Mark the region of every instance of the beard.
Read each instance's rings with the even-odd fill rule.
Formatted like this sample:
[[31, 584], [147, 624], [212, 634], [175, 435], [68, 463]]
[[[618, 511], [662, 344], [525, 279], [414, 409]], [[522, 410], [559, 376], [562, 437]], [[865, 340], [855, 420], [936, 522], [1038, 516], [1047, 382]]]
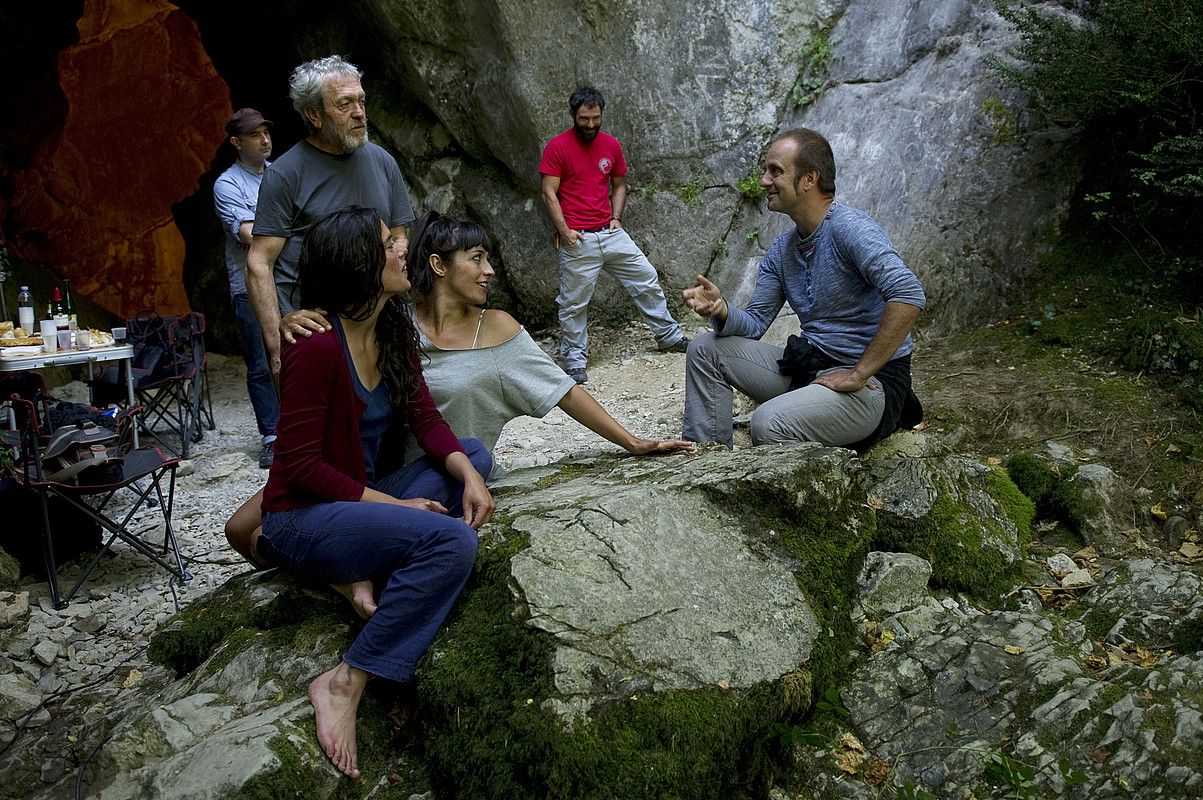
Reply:
[[332, 131], [334, 140], [342, 149], [345, 153], [349, 153], [359, 149], [365, 145], [369, 139], [366, 127], [360, 131], [340, 130]]
[[328, 143], [337, 147], [344, 153], [351, 153], [363, 147], [369, 139], [365, 120], [363, 129], [357, 131], [348, 127], [344, 128], [336, 125], [328, 116], [319, 130], [319, 136]]
[[601, 127], [589, 129], [574, 124], [574, 130], [577, 137], [583, 141], [589, 142], [595, 139]]

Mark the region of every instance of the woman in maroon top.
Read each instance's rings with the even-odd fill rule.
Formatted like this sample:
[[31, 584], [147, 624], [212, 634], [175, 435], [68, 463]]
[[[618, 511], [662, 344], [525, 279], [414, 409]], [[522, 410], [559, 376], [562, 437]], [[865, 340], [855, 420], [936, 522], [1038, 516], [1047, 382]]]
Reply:
[[[262, 498], [262, 534], [255, 543], [260, 560], [311, 581], [338, 584], [370, 581], [381, 590], [373, 613], [338, 665], [313, 680], [308, 689], [316, 715], [318, 740], [334, 765], [347, 776], [358, 778], [355, 726], [358, 703], [369, 677], [407, 682], [463, 587], [473, 565], [477, 542], [476, 528], [489, 521], [495, 506], [482, 477], [492, 465], [487, 451], [474, 439], [461, 443], [439, 415], [421, 376], [417, 333], [400, 296], [410, 288], [403, 253], [375, 211], [354, 207], [321, 218], [306, 236], [298, 266], [303, 306], [326, 308], [335, 335], [301, 339], [283, 351], [281, 377], [281, 409], [275, 458]], [[427, 457], [390, 473], [388, 464], [399, 464], [405, 432], [416, 437]]]

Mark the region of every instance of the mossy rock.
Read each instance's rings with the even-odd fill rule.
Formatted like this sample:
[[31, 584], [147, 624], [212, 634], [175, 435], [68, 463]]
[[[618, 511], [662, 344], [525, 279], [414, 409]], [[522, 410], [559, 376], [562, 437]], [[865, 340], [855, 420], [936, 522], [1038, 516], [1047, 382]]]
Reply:
[[[552, 481], [507, 510], [508, 524], [493, 526], [479, 553], [477, 571], [448, 625], [418, 672], [428, 766], [439, 797], [662, 798], [763, 797], [786, 756], [777, 728], [800, 719], [810, 706], [816, 682], [832, 683], [842, 674], [853, 638], [849, 622], [850, 594], [875, 526], [856, 476], [861, 467], [850, 452], [825, 448], [784, 448], [750, 454], [716, 451], [697, 461], [684, 457], [651, 461], [602, 461], [589, 472]], [[657, 502], [700, 527], [698, 507], [748, 548], [746, 557], [732, 550], [731, 558], [789, 564], [790, 579], [817, 615], [818, 634], [805, 666], [743, 686], [715, 684], [663, 688], [673, 665], [649, 664], [629, 653], [617, 656], [632, 672], [616, 680], [603, 658], [592, 675], [596, 696], [588, 700], [566, 690], [564, 641], [576, 635], [549, 623], [527, 594], [517, 566], [535, 549], [531, 539], [548, 533], [538, 520], [562, 520], [565, 539], [592, 525], [610, 537], [616, 570], [629, 569], [625, 548], [639, 537], [628, 528], [651, 524]], [[656, 502], [639, 496], [650, 486], [660, 493]], [[662, 530], [664, 548], [671, 548], [672, 531]], [[615, 634], [614, 652], [630, 643]], [[719, 534], [699, 529], [699, 538]]]
[[1034, 512], [1033, 506], [1003, 470], [993, 469], [963, 455], [924, 459], [888, 459], [871, 464], [868, 481], [871, 504], [878, 509], [874, 550], [912, 553], [932, 563], [932, 585], [948, 589], [965, 591], [982, 598], [996, 598], [1010, 588], [1020, 577]]

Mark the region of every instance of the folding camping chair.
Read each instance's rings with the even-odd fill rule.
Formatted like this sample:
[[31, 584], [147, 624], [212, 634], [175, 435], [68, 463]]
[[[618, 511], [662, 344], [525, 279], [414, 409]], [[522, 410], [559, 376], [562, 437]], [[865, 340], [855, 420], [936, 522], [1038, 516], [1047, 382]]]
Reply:
[[[88, 483], [82, 471], [68, 476], [51, 470], [42, 456], [52, 450], [61, 431], [46, 445], [38, 438], [39, 420], [34, 401], [12, 394], [10, 402], [16, 417], [18, 442], [14, 443], [10, 431], [4, 436], [6, 443], [17, 447], [17, 460], [12, 469], [21, 486], [36, 497], [39, 503], [38, 532], [52, 598], [56, 608], [63, 608], [78, 591], [102, 558], [119, 539], [183, 582], [191, 577], [184, 567], [171, 523], [178, 459], [167, 459], [157, 447], [145, 447], [125, 452], [119, 461], [111, 461], [102, 483]], [[75, 584], [65, 596], [60, 595], [48, 503], [51, 498], [57, 498], [100, 525], [107, 535], [100, 549], [86, 566]], [[163, 541], [160, 547], [149, 542], [143, 536], [158, 527], [157, 521], [149, 531], [138, 532], [133, 525], [145, 526], [145, 520], [137, 518], [143, 510], [162, 519]], [[132, 498], [128, 508], [119, 508], [120, 503], [110, 503], [122, 489]], [[169, 549], [172, 561], [166, 560]]]
[[35, 406], [36, 418], [39, 424], [38, 435], [44, 440], [49, 437], [50, 399], [41, 374], [33, 371], [19, 371], [15, 372], [0, 372], [0, 423], [6, 427], [16, 431], [15, 411], [10, 408], [9, 398], [14, 394], [23, 399], [31, 401]]
[[[188, 458], [190, 445], [202, 440], [204, 429], [215, 430], [207, 373], [207, 357], [204, 344], [205, 318], [199, 311], [170, 316], [144, 314], [127, 320], [127, 336], [134, 349], [133, 363], [135, 394], [142, 409], [141, 430], [156, 435], [161, 427], [180, 439], [179, 455]], [[102, 388], [123, 386], [124, 376], [116, 366], [103, 370], [93, 397], [104, 397]]]

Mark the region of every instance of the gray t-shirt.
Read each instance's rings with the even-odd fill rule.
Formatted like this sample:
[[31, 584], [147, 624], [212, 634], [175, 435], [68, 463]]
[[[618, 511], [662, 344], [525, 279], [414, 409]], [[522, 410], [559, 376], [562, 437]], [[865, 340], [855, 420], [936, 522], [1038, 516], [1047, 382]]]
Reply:
[[[519, 416], [544, 417], [576, 384], [534, 341], [524, 328], [515, 335], [499, 345], [467, 350], [443, 350], [432, 344], [423, 333], [421, 343], [426, 357], [422, 363], [425, 380], [436, 405], [456, 436], [463, 438], [477, 438], [492, 452], [506, 423]], [[406, 464], [423, 454], [414, 441], [407, 443]]]
[[328, 213], [354, 204], [376, 209], [388, 227], [393, 228], [412, 221], [414, 216], [402, 176], [394, 158], [382, 148], [370, 142], [349, 154], [339, 155], [329, 154], [303, 140], [270, 165], [264, 176], [259, 191], [253, 234], [285, 238], [286, 242], [276, 262], [274, 276], [282, 314], [296, 309], [300, 296], [294, 296], [297, 279], [297, 268], [303, 237], [315, 220]]

